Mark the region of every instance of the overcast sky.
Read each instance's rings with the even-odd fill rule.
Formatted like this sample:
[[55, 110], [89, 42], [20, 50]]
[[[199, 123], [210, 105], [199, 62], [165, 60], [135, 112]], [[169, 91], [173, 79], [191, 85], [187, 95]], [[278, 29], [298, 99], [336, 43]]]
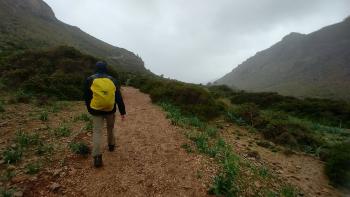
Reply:
[[203, 83], [216, 79], [231, 71], [236, 66], [257, 52], [267, 48], [280, 40], [287, 34], [291, 32], [309, 33], [327, 25], [342, 21], [345, 17], [350, 15], [350, 0], [45, 0], [53, 9], [56, 14], [57, 18], [69, 24], [80, 27], [85, 32], [113, 45], [127, 49], [140, 55], [143, 59], [147, 68], [157, 74], [163, 74], [168, 77], [188, 82]]

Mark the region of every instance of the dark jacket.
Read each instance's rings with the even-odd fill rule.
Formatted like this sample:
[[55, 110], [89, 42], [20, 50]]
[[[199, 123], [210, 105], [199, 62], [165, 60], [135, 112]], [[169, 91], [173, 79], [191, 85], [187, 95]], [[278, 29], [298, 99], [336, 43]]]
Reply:
[[[88, 112], [92, 115], [105, 115], [112, 114], [116, 112], [116, 103], [118, 106], [118, 108], [121, 115], [125, 115], [126, 114], [125, 107], [121, 93], [118, 85], [115, 79], [112, 77], [104, 73], [97, 73], [93, 75], [89, 77], [88, 77], [85, 83], [84, 92], [84, 96], [85, 102]], [[115, 98], [115, 102], [113, 110], [108, 112], [96, 110], [91, 108], [90, 105], [93, 95], [93, 93], [91, 89], [91, 86], [95, 78], [96, 79], [98, 78], [108, 78], [112, 80], [117, 88], [116, 87]]]

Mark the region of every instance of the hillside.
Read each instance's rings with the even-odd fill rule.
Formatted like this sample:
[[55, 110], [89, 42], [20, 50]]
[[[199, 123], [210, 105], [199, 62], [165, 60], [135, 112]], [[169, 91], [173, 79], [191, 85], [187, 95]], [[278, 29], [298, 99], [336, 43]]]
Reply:
[[[0, 83], [4, 91], [13, 93], [20, 97], [20, 100], [31, 100], [33, 96], [41, 97], [51, 97], [62, 100], [78, 100], [82, 98], [83, 94], [82, 88], [86, 78], [94, 73], [95, 68], [96, 58], [83, 54], [72, 47], [63, 46], [45, 50], [29, 50], [11, 55], [0, 62]], [[116, 77], [116, 74], [114, 70], [109, 70], [110, 74]]]
[[244, 90], [256, 92], [277, 92], [284, 95], [288, 95], [300, 97], [312, 97], [350, 100], [350, 18], [346, 18], [343, 22], [328, 26], [312, 33], [306, 35], [297, 33], [292, 33], [284, 37], [282, 40], [271, 47], [258, 53], [244, 62], [225, 76], [215, 82], [219, 84], [226, 84]]
[[142, 59], [133, 53], [122, 48], [115, 47], [95, 38], [84, 32], [77, 27], [71, 26], [58, 20], [52, 10], [46, 3], [41, 0], [28, 0], [24, 1], [20, 0], [0, 0], [0, 54], [19, 49], [27, 49], [51, 47], [62, 45], [72, 46], [78, 49], [84, 53], [105, 59], [110, 63], [114, 65], [119, 69], [122, 69], [126, 71], [149, 73], [149, 71], [145, 69]]

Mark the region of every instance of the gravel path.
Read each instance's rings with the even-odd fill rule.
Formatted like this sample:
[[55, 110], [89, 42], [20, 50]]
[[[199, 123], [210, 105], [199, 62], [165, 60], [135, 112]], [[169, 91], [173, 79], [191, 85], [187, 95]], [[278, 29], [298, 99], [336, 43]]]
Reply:
[[[148, 95], [144, 94], [133, 88], [123, 88], [123, 94], [128, 114], [125, 122], [120, 122], [120, 116], [117, 116], [116, 129], [117, 147], [115, 152], [108, 152], [106, 144], [106, 136], [104, 139], [104, 151], [103, 156], [104, 166], [100, 169], [92, 168], [92, 158], [68, 161], [77, 171], [60, 182], [60, 184], [64, 189], [63, 194], [70, 196], [141, 196], [207, 196], [208, 185], [215, 170], [209, 167], [211, 162], [200, 155], [189, 154], [180, 146], [188, 141], [181, 132], [181, 129], [175, 127], [170, 124], [161, 108], [152, 104]], [[204, 176], [198, 176], [199, 173]]]

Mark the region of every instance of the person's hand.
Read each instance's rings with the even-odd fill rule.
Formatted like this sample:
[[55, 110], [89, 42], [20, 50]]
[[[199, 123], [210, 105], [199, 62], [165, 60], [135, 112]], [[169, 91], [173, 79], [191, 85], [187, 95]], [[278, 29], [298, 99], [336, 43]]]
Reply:
[[121, 115], [121, 120], [124, 121], [125, 119], [125, 115]]

